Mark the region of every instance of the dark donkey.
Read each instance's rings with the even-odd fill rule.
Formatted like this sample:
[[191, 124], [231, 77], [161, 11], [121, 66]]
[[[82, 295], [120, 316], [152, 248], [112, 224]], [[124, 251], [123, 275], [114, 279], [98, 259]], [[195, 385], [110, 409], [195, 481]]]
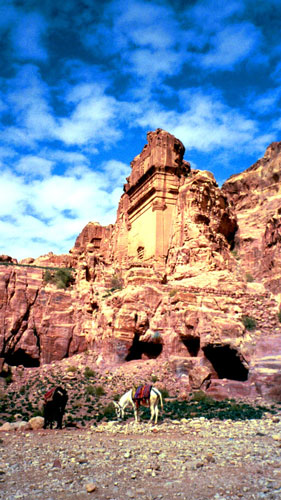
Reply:
[[67, 391], [61, 387], [56, 387], [47, 392], [44, 397], [44, 428], [50, 425], [51, 430], [53, 425], [53, 421], [57, 421], [57, 428], [60, 429], [62, 428], [62, 421], [68, 399]]

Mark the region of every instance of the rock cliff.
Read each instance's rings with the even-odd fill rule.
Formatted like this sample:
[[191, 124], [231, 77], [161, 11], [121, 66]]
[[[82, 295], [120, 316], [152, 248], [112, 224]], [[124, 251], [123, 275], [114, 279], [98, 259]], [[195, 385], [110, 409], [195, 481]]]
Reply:
[[[280, 400], [281, 344], [281, 324], [278, 316], [281, 298], [279, 292], [281, 251], [280, 246], [281, 185], [279, 180], [281, 171], [281, 143], [274, 143], [268, 148], [264, 157], [246, 171], [229, 179], [220, 190], [211, 172], [190, 169], [189, 163], [183, 159], [185, 149], [180, 141], [165, 131], [159, 129], [148, 133], [148, 143], [131, 164], [132, 170], [124, 186], [124, 193], [120, 200], [115, 224], [104, 227], [92, 221], [82, 231], [69, 255], [57, 256], [51, 254], [17, 264], [16, 260], [3, 255], [0, 267], [0, 353], [2, 364], [36, 366], [89, 350], [96, 354], [96, 363], [100, 368], [126, 364], [134, 360], [159, 360], [159, 368], [165, 359], [185, 391], [202, 388], [217, 396], [264, 396]], [[54, 281], [46, 280], [46, 267], [54, 274], [59, 267], [71, 270], [74, 280], [65, 288], [58, 288]]]
[[267, 149], [264, 156], [248, 169], [240, 174], [231, 176], [229, 180], [221, 187], [229, 202], [238, 220], [238, 229], [235, 239], [235, 247], [236, 257], [240, 258], [241, 266], [248, 278], [263, 282], [265, 286], [275, 294], [280, 293], [281, 277], [280, 259], [281, 255], [281, 169], [281, 142], [274, 142]]

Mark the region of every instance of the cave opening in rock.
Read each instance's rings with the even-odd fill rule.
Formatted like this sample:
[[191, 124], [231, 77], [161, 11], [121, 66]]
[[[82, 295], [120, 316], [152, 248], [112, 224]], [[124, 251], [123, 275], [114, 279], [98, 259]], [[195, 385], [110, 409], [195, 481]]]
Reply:
[[198, 354], [200, 347], [200, 338], [189, 335], [189, 336], [180, 337], [183, 343], [187, 349], [191, 357], [196, 357]]
[[25, 367], [39, 367], [40, 363], [38, 359], [34, 359], [23, 350], [19, 349], [15, 352], [8, 353], [5, 357], [5, 361], [8, 365], [13, 366], [17, 366], [22, 365]]
[[239, 355], [237, 351], [228, 345], [214, 345], [210, 344], [203, 348], [203, 351], [206, 357], [212, 364], [214, 368], [217, 373], [219, 378], [225, 378], [233, 380], [242, 381], [246, 381], [248, 378], [248, 370], [243, 364]]
[[143, 355], [150, 359], [155, 359], [161, 354], [163, 347], [161, 343], [145, 342], [139, 340], [139, 335], [140, 334], [136, 333], [132, 344], [125, 359], [127, 361], [137, 360], [141, 359]]

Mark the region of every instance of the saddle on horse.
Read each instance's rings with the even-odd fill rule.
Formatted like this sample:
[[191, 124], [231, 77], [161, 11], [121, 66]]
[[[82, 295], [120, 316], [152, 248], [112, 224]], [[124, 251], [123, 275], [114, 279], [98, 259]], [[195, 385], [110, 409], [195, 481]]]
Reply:
[[44, 404], [49, 403], [47, 402], [52, 401], [55, 389], [55, 387], [54, 387], [48, 391], [44, 394]]
[[135, 403], [137, 407], [141, 404], [145, 404], [149, 402], [152, 385], [147, 384], [133, 389], [132, 394], [132, 398]]

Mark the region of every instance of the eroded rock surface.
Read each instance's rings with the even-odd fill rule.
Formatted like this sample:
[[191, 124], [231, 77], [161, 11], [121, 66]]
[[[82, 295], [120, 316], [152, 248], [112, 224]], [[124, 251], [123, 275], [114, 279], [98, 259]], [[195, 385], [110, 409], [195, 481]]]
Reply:
[[[148, 133], [148, 143], [132, 163], [132, 171], [127, 180], [119, 205], [115, 224], [104, 227], [91, 221], [79, 235], [70, 254], [62, 256], [49, 255], [23, 261], [20, 268], [12, 258], [5, 256], [0, 260], [8, 265], [0, 265], [0, 300], [1, 304], [0, 361], [4, 363], [34, 366], [51, 362], [89, 349], [96, 353], [99, 366], [124, 365], [132, 360], [159, 359], [169, 363], [176, 377], [181, 379], [184, 391], [203, 388], [219, 396], [225, 394], [258, 395], [281, 399], [278, 387], [281, 369], [280, 353], [276, 349], [281, 337], [281, 330], [278, 315], [280, 304], [279, 286], [280, 280], [280, 183], [281, 143], [275, 143], [268, 148], [264, 157], [246, 171], [229, 179], [220, 190], [211, 172], [192, 170], [183, 157], [185, 148], [178, 139], [161, 129]], [[43, 280], [45, 266], [73, 268], [75, 281], [63, 290]], [[262, 353], [263, 345], [267, 355]]]
[[268, 147], [264, 156], [248, 169], [240, 174], [234, 175], [223, 185], [222, 190], [229, 200], [238, 220], [238, 229], [235, 240], [235, 248], [244, 272], [261, 282], [275, 294], [280, 293], [281, 278], [280, 274], [281, 238], [281, 162], [281, 142], [275, 142]]

